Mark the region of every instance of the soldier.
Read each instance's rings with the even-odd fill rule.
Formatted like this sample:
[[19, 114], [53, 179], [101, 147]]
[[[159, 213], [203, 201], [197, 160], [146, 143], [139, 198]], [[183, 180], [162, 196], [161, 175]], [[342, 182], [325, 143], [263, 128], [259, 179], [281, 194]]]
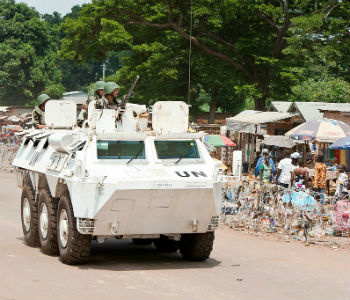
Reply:
[[104, 94], [104, 88], [105, 82], [103, 81], [97, 81], [94, 86], [94, 89], [88, 91], [88, 98], [86, 102], [86, 105], [82, 105], [82, 109], [86, 110], [87, 112], [89, 103], [94, 100], [98, 100], [102, 98]]
[[104, 86], [104, 92], [105, 98], [102, 98], [98, 100], [96, 104], [96, 108], [106, 108], [110, 109], [113, 108], [117, 108], [119, 104], [117, 100], [117, 98], [119, 91], [119, 85], [114, 82], [106, 82]]
[[45, 106], [48, 100], [50, 100], [50, 97], [46, 94], [42, 94], [37, 97], [37, 106], [35, 106], [35, 108], [32, 113], [33, 125], [34, 128], [39, 129], [46, 127], [45, 122], [44, 114], [45, 110]]
[[88, 99], [86, 100], [86, 104], [82, 105], [81, 107], [82, 109], [78, 116], [77, 125], [81, 128], [83, 124], [86, 119], [87, 119], [88, 115], [88, 106], [91, 101], [98, 100], [102, 98], [104, 94], [104, 81], [97, 81], [94, 86], [94, 89], [90, 89], [88, 92]]

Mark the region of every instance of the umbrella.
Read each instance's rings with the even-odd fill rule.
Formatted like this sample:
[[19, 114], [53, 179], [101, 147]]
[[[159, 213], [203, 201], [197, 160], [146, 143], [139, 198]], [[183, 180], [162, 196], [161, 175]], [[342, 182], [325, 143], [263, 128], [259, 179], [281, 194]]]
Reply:
[[277, 146], [283, 148], [292, 148], [294, 145], [295, 147], [295, 142], [287, 139], [286, 138], [285, 136], [277, 135], [273, 136], [269, 136], [265, 135], [264, 138], [263, 143], [264, 145]]
[[216, 148], [212, 145], [205, 141], [203, 141], [204, 144], [208, 152], [212, 152], [216, 151]]
[[11, 131], [22, 131], [23, 129], [21, 126], [17, 125], [9, 125], [5, 126], [5, 129]]
[[292, 129], [285, 134], [286, 137], [290, 139], [296, 140], [311, 141], [315, 140], [319, 142], [333, 142], [338, 139], [350, 135], [350, 126], [345, 123], [341, 121], [329, 119], [324, 119], [308, 121]]
[[204, 136], [204, 141], [216, 147], [231, 146], [235, 146], [235, 145], [230, 139], [225, 136], [221, 135], [208, 135]]
[[350, 149], [350, 136], [346, 136], [346, 137], [341, 138], [335, 141], [330, 147], [332, 149]]

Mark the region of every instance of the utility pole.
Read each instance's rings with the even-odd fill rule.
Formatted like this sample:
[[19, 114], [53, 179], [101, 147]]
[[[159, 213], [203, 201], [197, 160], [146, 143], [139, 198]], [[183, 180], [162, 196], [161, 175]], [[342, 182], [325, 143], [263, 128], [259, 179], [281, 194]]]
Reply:
[[105, 81], [105, 76], [106, 66], [104, 62], [101, 66], [102, 66], [103, 77], [103, 81]]

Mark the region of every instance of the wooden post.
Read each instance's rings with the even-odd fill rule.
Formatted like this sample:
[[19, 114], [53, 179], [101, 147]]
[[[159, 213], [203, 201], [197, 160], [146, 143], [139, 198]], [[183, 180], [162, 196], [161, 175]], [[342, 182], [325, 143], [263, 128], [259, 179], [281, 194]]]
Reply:
[[257, 133], [256, 135], [257, 131], [257, 125], [255, 125], [255, 133], [253, 134], [252, 135], [251, 147], [250, 152], [249, 162], [248, 171], [248, 175], [250, 174], [252, 162], [253, 160], [254, 152], [256, 141]]

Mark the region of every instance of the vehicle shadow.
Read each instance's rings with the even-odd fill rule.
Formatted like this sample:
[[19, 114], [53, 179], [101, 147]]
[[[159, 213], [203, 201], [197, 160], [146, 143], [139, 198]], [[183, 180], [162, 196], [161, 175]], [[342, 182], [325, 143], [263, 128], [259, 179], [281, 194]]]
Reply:
[[196, 262], [183, 260], [181, 255], [179, 252], [173, 253], [160, 253], [151, 245], [135, 245], [129, 240], [109, 240], [101, 244], [94, 242], [92, 243], [91, 254], [88, 261], [83, 265], [78, 266], [79, 268], [84, 270], [91, 269], [96, 269], [118, 271], [151, 270], [174, 269], [212, 268], [219, 265], [221, 262], [214, 259], [215, 258], [210, 258], [203, 262]]

